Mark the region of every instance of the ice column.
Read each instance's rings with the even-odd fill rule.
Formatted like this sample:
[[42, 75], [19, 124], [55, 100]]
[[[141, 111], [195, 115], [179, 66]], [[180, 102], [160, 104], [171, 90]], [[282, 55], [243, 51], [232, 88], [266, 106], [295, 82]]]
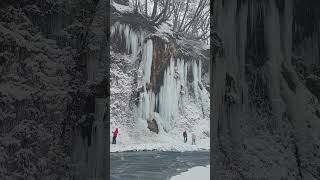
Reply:
[[146, 83], [150, 83], [151, 70], [152, 62], [153, 49], [153, 45], [152, 40], [149, 39], [144, 45], [143, 52], [144, 71], [144, 81], [146, 86]]
[[195, 60], [186, 62], [185, 60], [181, 59], [176, 59], [176, 66], [173, 58], [171, 58], [169, 67], [165, 70], [163, 84], [160, 88], [159, 97], [159, 114], [161, 118], [161, 123], [163, 127], [167, 130], [171, 128], [172, 122], [175, 118], [176, 113], [179, 111], [179, 105], [183, 105], [182, 99], [184, 99], [180, 97], [188, 96], [187, 80], [188, 74], [188, 65], [192, 70], [192, 75], [194, 79], [192, 89], [193, 87], [197, 98], [200, 96], [198, 89], [198, 84], [201, 80], [201, 62], [197, 63]]
[[140, 117], [143, 119], [149, 120], [152, 118], [154, 110], [154, 106], [156, 101], [155, 95], [151, 90], [147, 90], [147, 86], [149, 85], [150, 81], [152, 63], [153, 45], [153, 43], [151, 39], [150, 39], [144, 44], [143, 49], [143, 54], [142, 59], [144, 64], [143, 69], [143, 91], [140, 95], [140, 104], [139, 102]]
[[193, 83], [195, 95], [196, 98], [198, 98], [200, 94], [199, 93], [198, 88], [199, 90], [198, 85], [198, 84], [201, 80], [201, 62], [200, 60], [198, 65], [197, 62], [198, 61], [193, 60], [192, 69], [193, 76], [194, 80]]

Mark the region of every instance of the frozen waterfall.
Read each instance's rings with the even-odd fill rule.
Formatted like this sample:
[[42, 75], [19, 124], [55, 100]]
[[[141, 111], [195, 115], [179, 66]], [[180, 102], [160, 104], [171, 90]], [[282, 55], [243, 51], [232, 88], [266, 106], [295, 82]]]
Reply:
[[[168, 132], [174, 125], [178, 113], [182, 113], [181, 111], [187, 103], [193, 102], [196, 103], [202, 103], [201, 96], [201, 73], [202, 64], [201, 60], [196, 60], [185, 57], [172, 57], [168, 59], [167, 67], [154, 67], [156, 64], [153, 58], [158, 55], [154, 53], [156, 47], [154, 44], [156, 40], [149, 36], [148, 37], [146, 32], [138, 30], [132, 28], [128, 25], [117, 22], [111, 28], [111, 36], [116, 37], [122, 41], [118, 44], [122, 44], [126, 49], [126, 54], [130, 55], [133, 59], [141, 58], [140, 64], [139, 64], [138, 87], [142, 89], [139, 92], [139, 98], [136, 117], [144, 122], [156, 120], [160, 131], [164, 130]], [[157, 68], [161, 68], [161, 77], [155, 78], [151, 76], [160, 76], [151, 71]], [[157, 90], [154, 89], [156, 84], [162, 84]], [[130, 62], [138, 63], [137, 61], [132, 61]], [[160, 82], [154, 82], [156, 79]], [[164, 47], [168, 47], [167, 43]]]
[[[191, 87], [194, 93], [194, 98], [197, 99], [200, 97], [200, 93], [198, 84], [201, 83], [201, 61], [191, 60], [185, 60], [181, 58], [175, 59], [171, 56], [169, 66], [165, 70], [163, 76], [163, 82], [157, 95], [152, 89], [146, 89], [150, 81], [152, 62], [152, 40], [148, 40], [144, 46], [143, 51], [144, 57], [143, 55], [144, 68], [143, 70], [144, 74], [143, 85], [144, 83], [143, 91], [140, 96], [140, 104], [139, 108], [140, 112], [140, 117], [145, 120], [150, 120], [155, 119], [160, 125], [166, 131], [170, 130], [175, 119], [176, 114], [179, 110], [179, 106], [183, 109], [183, 98], [192, 98], [188, 91], [188, 87], [187, 83], [188, 73], [192, 73], [193, 81]], [[187, 70], [191, 67], [191, 71]], [[160, 81], [155, 83], [161, 83]]]

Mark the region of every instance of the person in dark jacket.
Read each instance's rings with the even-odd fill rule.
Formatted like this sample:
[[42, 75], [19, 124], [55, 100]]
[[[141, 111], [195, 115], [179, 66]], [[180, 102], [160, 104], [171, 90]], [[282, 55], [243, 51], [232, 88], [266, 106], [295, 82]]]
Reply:
[[185, 144], [187, 141], [187, 134], [186, 129], [183, 133], [184, 141]]
[[112, 144], [116, 144], [116, 140], [118, 133], [118, 128], [116, 128], [116, 129], [113, 133], [112, 131], [113, 135], [113, 139]]

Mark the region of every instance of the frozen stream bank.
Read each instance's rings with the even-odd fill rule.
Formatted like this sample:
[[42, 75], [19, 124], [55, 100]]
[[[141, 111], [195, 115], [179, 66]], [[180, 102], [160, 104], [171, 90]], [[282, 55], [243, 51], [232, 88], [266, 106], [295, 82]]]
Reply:
[[168, 180], [172, 177], [187, 171], [191, 168], [197, 166], [208, 166], [210, 159], [210, 154], [208, 151], [198, 152], [167, 152], [149, 151], [147, 152], [133, 152], [111, 153], [110, 156], [111, 160], [110, 164], [110, 168], [111, 180]]

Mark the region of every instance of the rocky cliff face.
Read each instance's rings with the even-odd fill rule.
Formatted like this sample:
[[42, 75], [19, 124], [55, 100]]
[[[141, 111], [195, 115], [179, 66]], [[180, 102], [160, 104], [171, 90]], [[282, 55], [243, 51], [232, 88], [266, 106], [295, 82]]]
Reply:
[[264, 1], [249, 1], [215, 0], [216, 20], [215, 24], [216, 31], [221, 40], [223, 50], [216, 54], [212, 67], [214, 106], [213, 120], [214, 126], [213, 132], [215, 152], [213, 156], [217, 159], [213, 160], [216, 177], [241, 179], [262, 177], [268, 179], [320, 179], [319, 169], [320, 165], [319, 150], [319, 126], [320, 118], [318, 113], [320, 107], [317, 90], [319, 78], [316, 70], [319, 66], [319, 27], [317, 7], [314, 1], [278, 1], [274, 0]]

